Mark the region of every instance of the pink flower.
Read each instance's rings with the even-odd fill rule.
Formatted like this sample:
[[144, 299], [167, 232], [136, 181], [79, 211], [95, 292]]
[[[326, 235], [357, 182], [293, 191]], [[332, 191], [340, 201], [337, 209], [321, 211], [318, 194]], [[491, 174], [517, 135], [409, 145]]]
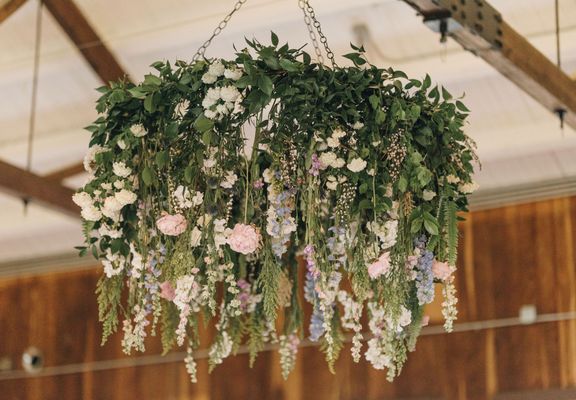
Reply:
[[452, 270], [448, 265], [446, 262], [440, 262], [436, 260], [434, 260], [434, 262], [432, 266], [432, 270], [434, 277], [435, 278], [441, 280], [445, 280], [452, 274]]
[[228, 237], [227, 242], [232, 250], [244, 254], [249, 254], [254, 252], [260, 247], [261, 236], [257, 229], [253, 225], [240, 224], [236, 224]]
[[178, 236], [186, 230], [187, 226], [187, 221], [183, 215], [179, 214], [172, 215], [164, 212], [162, 216], [156, 220], [156, 226], [163, 234], [171, 236]]
[[428, 325], [430, 320], [430, 316], [428, 315], [424, 315], [422, 318], [421, 322], [421, 326], [424, 327]]
[[169, 301], [172, 301], [175, 297], [175, 289], [170, 282], [166, 281], [161, 284], [160, 285], [161, 290], [160, 297], [161, 297]]
[[368, 273], [371, 278], [375, 279], [382, 275], [387, 273], [390, 267], [390, 252], [384, 252], [378, 259], [368, 266]]

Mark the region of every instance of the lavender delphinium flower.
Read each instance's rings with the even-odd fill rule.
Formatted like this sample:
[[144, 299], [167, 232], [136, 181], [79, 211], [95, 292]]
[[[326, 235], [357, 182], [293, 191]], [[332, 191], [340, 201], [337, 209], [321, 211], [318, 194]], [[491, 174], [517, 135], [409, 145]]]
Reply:
[[425, 248], [426, 238], [423, 236], [415, 241], [415, 246], [420, 252], [420, 256], [416, 265], [417, 269], [415, 281], [416, 281], [417, 297], [420, 305], [429, 304], [434, 300], [434, 277], [432, 269], [434, 258], [434, 254]]

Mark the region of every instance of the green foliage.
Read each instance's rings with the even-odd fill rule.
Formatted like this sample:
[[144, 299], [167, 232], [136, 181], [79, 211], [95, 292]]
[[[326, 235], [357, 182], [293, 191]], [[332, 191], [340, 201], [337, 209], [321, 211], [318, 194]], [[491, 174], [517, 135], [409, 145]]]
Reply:
[[118, 310], [120, 306], [123, 281], [123, 277], [120, 275], [119, 275], [108, 278], [104, 276], [99, 280], [96, 291], [99, 308], [99, 320], [102, 324], [103, 328], [102, 335], [102, 345], [104, 345], [110, 335], [116, 332], [118, 324]]

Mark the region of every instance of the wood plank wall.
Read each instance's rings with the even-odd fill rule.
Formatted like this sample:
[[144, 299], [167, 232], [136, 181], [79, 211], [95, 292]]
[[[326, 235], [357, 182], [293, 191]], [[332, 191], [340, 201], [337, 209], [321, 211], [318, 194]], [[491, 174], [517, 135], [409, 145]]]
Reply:
[[[285, 383], [281, 377], [276, 353], [261, 354], [253, 369], [248, 369], [245, 354], [230, 358], [211, 375], [207, 374], [207, 361], [199, 362], [199, 384], [190, 384], [183, 364], [179, 362], [25, 379], [3, 380], [0, 373], [0, 398], [8, 400], [82, 400], [253, 399], [414, 399], [455, 399], [459, 400], [505, 398], [556, 399], [576, 387], [576, 320], [421, 337], [402, 374], [393, 384], [386, 383], [384, 373], [373, 370], [367, 363], [353, 364], [346, 348], [337, 366], [337, 375], [331, 375], [326, 369], [322, 354], [315, 348], [300, 349], [296, 370]], [[461, 226], [462, 233], [458, 275], [460, 322], [480, 321], [517, 316], [519, 308], [525, 304], [536, 304], [539, 313], [576, 311], [576, 197], [555, 200], [475, 212]], [[99, 269], [4, 279], [0, 283], [0, 357], [8, 357], [18, 368], [22, 351], [31, 344], [43, 349], [47, 367], [123, 358], [118, 335], [101, 348], [94, 291]], [[149, 341], [149, 354], [159, 354], [158, 342]]]

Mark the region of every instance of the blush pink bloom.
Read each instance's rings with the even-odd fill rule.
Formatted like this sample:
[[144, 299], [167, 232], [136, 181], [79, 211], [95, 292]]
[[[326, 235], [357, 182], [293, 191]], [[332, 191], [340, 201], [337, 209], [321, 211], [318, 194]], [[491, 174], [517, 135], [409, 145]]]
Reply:
[[186, 230], [187, 226], [187, 222], [184, 216], [180, 214], [170, 215], [172, 214], [164, 213], [161, 217], [157, 219], [156, 224], [157, 227], [163, 234], [171, 236], [178, 236]]
[[424, 315], [422, 318], [421, 322], [421, 326], [424, 327], [428, 325], [430, 320], [430, 316], [428, 315]]
[[384, 252], [378, 259], [368, 266], [368, 273], [371, 278], [375, 279], [388, 272], [390, 265], [390, 252]]
[[259, 248], [261, 240], [261, 236], [257, 229], [253, 225], [240, 224], [236, 224], [228, 237], [227, 242], [231, 249], [236, 252], [244, 254], [249, 254], [255, 252]]
[[159, 285], [161, 290], [160, 297], [161, 297], [169, 301], [173, 301], [175, 297], [175, 289], [171, 283], [167, 281], [166, 281]]
[[452, 274], [452, 270], [448, 265], [446, 262], [440, 262], [436, 260], [435, 260], [432, 266], [432, 273], [433, 271], [434, 278], [441, 280], [445, 280]]

